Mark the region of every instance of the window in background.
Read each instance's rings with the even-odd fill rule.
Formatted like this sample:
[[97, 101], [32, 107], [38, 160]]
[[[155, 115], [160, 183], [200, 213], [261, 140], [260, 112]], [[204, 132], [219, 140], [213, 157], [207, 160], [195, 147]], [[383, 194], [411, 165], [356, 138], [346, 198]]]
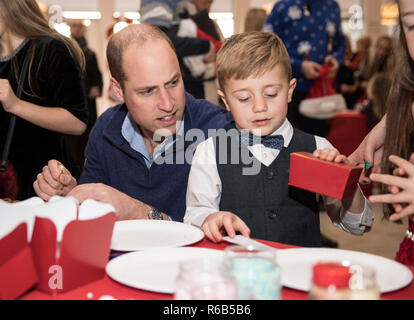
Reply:
[[229, 12], [211, 12], [209, 15], [210, 18], [216, 21], [216, 22], [219, 26], [224, 38], [228, 38], [234, 34], [234, 20], [233, 13]]

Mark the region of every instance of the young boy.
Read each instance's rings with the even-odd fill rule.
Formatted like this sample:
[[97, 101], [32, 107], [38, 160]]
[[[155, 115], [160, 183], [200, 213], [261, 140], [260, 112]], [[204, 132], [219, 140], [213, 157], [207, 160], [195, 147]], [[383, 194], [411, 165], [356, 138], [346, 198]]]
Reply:
[[[340, 154], [326, 139], [304, 133], [293, 128], [287, 119], [287, 108], [297, 81], [291, 78], [292, 73], [289, 56], [281, 40], [274, 33], [250, 32], [235, 35], [227, 40], [217, 56], [217, 74], [221, 90], [217, 91], [228, 111], [232, 112], [239, 135], [228, 136], [222, 140], [222, 132], [199, 144], [195, 153], [190, 172], [186, 199], [187, 207], [184, 222], [201, 227], [208, 238], [217, 243], [226, 232], [232, 238], [237, 231], [246, 236], [300, 246], [321, 246], [318, 204], [316, 194], [288, 185], [290, 153], [303, 151], [310, 152], [322, 159], [337, 162], [347, 162], [346, 157]], [[374, 218], [368, 203], [359, 188], [355, 188], [353, 196], [342, 201], [336, 199], [324, 197], [328, 214], [335, 225], [350, 233], [360, 235], [369, 230]], [[257, 174], [245, 174], [246, 165], [240, 162], [236, 163], [227, 157], [227, 161], [222, 161], [222, 152], [234, 157], [234, 146], [240, 153], [247, 150], [253, 157], [253, 166], [258, 163], [260, 169]], [[260, 139], [260, 143], [252, 145], [245, 137], [246, 129], [250, 135], [250, 139], [254, 142]], [[235, 130], [227, 127], [228, 131]]]

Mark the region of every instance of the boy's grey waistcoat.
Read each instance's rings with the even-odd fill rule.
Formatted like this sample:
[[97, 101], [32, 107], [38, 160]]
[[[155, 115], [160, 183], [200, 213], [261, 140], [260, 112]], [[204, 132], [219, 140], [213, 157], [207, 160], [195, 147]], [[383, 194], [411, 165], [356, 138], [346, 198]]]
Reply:
[[[225, 138], [225, 132], [219, 133], [214, 139], [218, 172], [222, 183], [222, 190], [220, 206], [220, 211], [229, 211], [238, 215], [248, 226], [251, 230], [251, 237], [261, 239], [269, 240], [287, 244], [310, 247], [322, 246], [319, 219], [319, 212], [315, 194], [311, 192], [290, 186], [288, 186], [290, 159], [291, 152], [313, 152], [316, 148], [315, 137], [295, 129], [293, 136], [287, 148], [283, 147], [278, 156], [268, 168], [260, 162], [260, 172], [256, 175], [243, 175], [243, 168], [247, 168], [241, 161], [237, 164], [231, 164], [231, 144], [240, 145], [237, 139]], [[227, 143], [227, 165], [219, 162], [219, 151], [221, 143]], [[258, 160], [250, 154], [254, 162]], [[247, 148], [243, 146], [238, 148], [241, 153], [241, 148]]]

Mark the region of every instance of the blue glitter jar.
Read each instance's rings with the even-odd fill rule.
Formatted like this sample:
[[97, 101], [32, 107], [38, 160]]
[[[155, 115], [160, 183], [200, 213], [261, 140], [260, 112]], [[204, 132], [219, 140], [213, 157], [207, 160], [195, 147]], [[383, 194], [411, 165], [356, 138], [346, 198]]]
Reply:
[[238, 299], [243, 300], [280, 300], [281, 284], [281, 268], [277, 265], [276, 258], [276, 250], [259, 250], [252, 248], [246, 248], [239, 246], [228, 246], [225, 251], [224, 263], [227, 272], [235, 278], [237, 282], [238, 292]]

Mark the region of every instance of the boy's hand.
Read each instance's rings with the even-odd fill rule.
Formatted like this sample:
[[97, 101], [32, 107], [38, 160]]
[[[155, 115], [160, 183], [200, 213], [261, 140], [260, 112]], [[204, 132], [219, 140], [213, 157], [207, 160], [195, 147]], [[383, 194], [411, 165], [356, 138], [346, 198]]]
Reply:
[[233, 238], [238, 230], [244, 237], [249, 237], [250, 233], [250, 230], [242, 219], [241, 219], [236, 215], [230, 212], [224, 211], [220, 211], [215, 213], [208, 216], [205, 220], [202, 226], [202, 229], [206, 236], [212, 241], [216, 243], [221, 241], [223, 233]]
[[339, 153], [340, 152], [336, 149], [324, 148], [325, 149], [315, 150], [312, 155], [322, 160], [325, 160], [338, 163], [343, 163], [350, 164], [350, 162], [346, 156]]

